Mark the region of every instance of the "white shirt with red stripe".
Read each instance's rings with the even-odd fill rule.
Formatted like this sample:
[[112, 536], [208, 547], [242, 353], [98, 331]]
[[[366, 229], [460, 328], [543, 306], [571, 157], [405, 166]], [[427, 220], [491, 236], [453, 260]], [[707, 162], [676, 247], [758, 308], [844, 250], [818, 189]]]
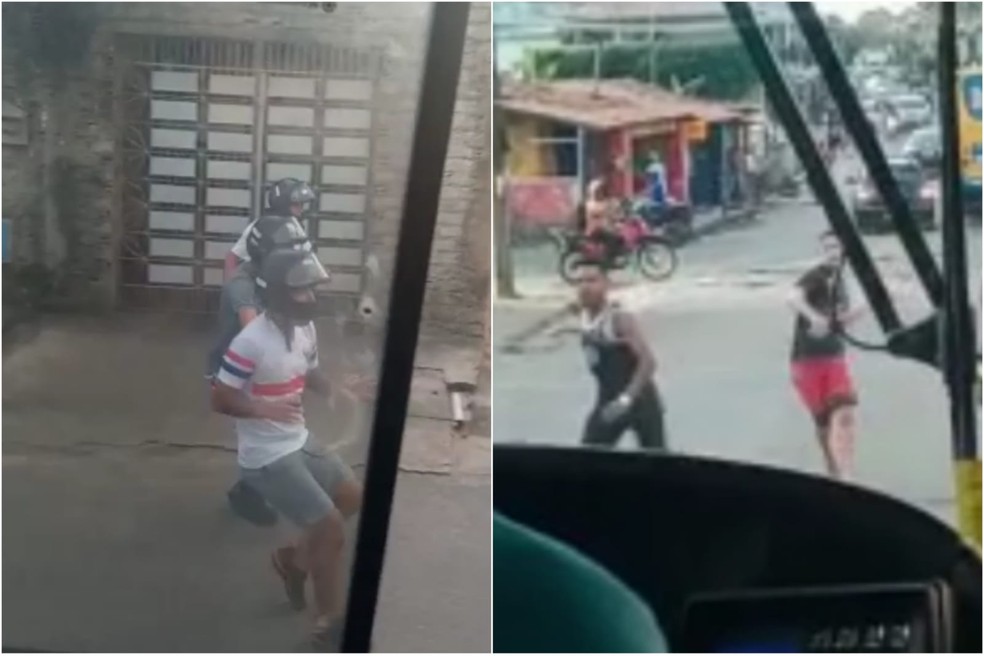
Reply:
[[[307, 373], [318, 367], [317, 335], [313, 323], [295, 329], [290, 351], [282, 330], [264, 313], [251, 322], [235, 337], [222, 360], [217, 377], [218, 381], [231, 387], [242, 390], [258, 401], [282, 400], [303, 394]], [[250, 469], [261, 468], [302, 448], [309, 436], [305, 423], [290, 424], [261, 419], [236, 419], [239, 466]]]

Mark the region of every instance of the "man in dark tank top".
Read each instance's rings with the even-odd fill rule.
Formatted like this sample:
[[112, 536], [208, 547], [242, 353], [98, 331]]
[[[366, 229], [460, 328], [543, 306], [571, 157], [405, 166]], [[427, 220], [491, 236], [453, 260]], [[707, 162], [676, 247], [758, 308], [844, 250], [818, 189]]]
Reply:
[[643, 336], [634, 316], [608, 299], [609, 279], [604, 266], [593, 262], [582, 262], [579, 268], [578, 303], [581, 316], [581, 340], [588, 366], [597, 383], [597, 400], [588, 417], [582, 443], [595, 446], [614, 446], [627, 429], [634, 430], [641, 448], [665, 449], [664, 410], [654, 378], [656, 363], [651, 351]]

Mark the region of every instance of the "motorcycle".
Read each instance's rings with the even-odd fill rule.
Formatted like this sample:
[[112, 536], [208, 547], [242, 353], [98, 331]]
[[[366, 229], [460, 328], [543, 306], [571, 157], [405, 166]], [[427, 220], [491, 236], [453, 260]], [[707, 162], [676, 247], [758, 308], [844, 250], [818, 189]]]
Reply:
[[674, 246], [681, 246], [694, 238], [693, 213], [690, 205], [675, 202], [660, 205], [645, 197], [633, 199], [626, 199], [623, 204], [623, 210], [627, 215], [639, 217], [652, 229], [661, 231]]
[[675, 248], [661, 231], [650, 228], [645, 221], [637, 216], [630, 216], [619, 222], [616, 235], [612, 241], [618, 240], [617, 248], [603, 237], [588, 236], [580, 232], [570, 232], [562, 236], [563, 245], [560, 252], [559, 269], [561, 277], [570, 285], [576, 282], [578, 265], [585, 260], [602, 262], [608, 269], [625, 269], [635, 262], [640, 272], [647, 278], [654, 281], [666, 279], [674, 273], [678, 263]]

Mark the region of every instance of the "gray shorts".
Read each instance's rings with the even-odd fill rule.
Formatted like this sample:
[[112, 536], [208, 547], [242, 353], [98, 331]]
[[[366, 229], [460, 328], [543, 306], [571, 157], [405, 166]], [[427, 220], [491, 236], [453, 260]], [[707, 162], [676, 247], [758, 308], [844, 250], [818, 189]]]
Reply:
[[326, 517], [336, 507], [331, 497], [339, 484], [354, 479], [354, 472], [336, 455], [309, 442], [303, 448], [279, 459], [264, 467], [256, 469], [240, 468], [241, 478], [261, 493], [272, 506], [297, 525], [307, 527]]

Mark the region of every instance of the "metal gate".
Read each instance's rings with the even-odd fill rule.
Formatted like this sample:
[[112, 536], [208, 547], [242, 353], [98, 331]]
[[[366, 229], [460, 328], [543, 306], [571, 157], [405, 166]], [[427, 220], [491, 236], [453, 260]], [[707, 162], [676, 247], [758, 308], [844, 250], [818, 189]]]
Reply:
[[318, 195], [306, 226], [322, 261], [332, 270], [331, 295], [354, 303], [362, 291], [370, 189], [374, 87], [380, 62], [377, 52], [307, 44], [256, 43], [213, 39], [122, 36], [119, 51], [125, 64], [121, 69], [122, 182], [121, 301], [129, 307], [207, 311], [213, 306], [222, 281], [222, 263], [233, 243], [262, 209], [265, 184], [289, 175], [310, 182]]

